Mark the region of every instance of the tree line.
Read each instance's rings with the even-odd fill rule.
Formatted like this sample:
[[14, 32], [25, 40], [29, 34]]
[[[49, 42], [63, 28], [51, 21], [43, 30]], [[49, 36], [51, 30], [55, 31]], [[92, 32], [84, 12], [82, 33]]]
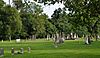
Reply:
[[[61, 34], [59, 33], [64, 33], [65, 35], [66, 36], [71, 33], [75, 33], [76, 34], [80, 37], [88, 35], [88, 36], [92, 36], [92, 37], [97, 39], [98, 35], [100, 35], [100, 10], [99, 12], [100, 6], [100, 1], [98, 0], [93, 1], [95, 0], [54, 0], [56, 1], [50, 0], [45, 0], [47, 1], [43, 0], [43, 1], [41, 0], [41, 3], [48, 4], [46, 5], [58, 3], [62, 3], [66, 6], [62, 9], [60, 8], [56, 9], [51, 17], [52, 18], [48, 18], [48, 17], [44, 12], [43, 14], [43, 10], [41, 6], [33, 2], [29, 2], [25, 1], [23, 4], [20, 0], [16, 2], [16, 1], [13, 2], [14, 6], [8, 5], [5, 4], [3, 0], [0, 0], [0, 39], [3, 40], [1, 39], [5, 40], [10, 39], [8, 40], [19, 38], [23, 39], [35, 37], [33, 38], [44, 38], [48, 35], [52, 36], [52, 35], [57, 33]], [[66, 11], [69, 11], [69, 13], [66, 13]], [[50, 2], [52, 3], [48, 3], [48, 1]]]

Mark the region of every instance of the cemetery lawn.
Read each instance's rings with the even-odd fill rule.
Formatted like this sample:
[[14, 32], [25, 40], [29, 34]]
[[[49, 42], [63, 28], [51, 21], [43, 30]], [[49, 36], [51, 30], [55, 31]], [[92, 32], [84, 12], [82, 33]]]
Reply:
[[[6, 41], [2, 42], [4, 43], [0, 42], [0, 48], [4, 48], [4, 55], [5, 56], [1, 57], [0, 58], [100, 58], [100, 41], [95, 42], [97, 41], [92, 42], [92, 44], [90, 45], [85, 45], [83, 41], [81, 40], [66, 40], [64, 44], [60, 44], [58, 48], [55, 48], [53, 42], [54, 41], [47, 41], [43, 39], [37, 39], [39, 40], [27, 41], [23, 41], [19, 43], [15, 43], [15, 41], [10, 42]], [[11, 55], [11, 48], [14, 48], [17, 52], [18, 50], [19, 52], [20, 48], [24, 48], [24, 54], [21, 54]], [[29, 46], [31, 49], [31, 53], [28, 53], [27, 49], [28, 49]]]

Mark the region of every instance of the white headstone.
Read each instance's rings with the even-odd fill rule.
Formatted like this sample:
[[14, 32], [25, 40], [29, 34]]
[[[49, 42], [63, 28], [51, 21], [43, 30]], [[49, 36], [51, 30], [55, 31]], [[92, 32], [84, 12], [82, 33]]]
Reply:
[[77, 37], [75, 32], [74, 37], [75, 40]]
[[98, 38], [100, 38], [99, 34], [97, 37]]
[[20, 39], [16, 39], [17, 44], [19, 41], [20, 43]]
[[3, 43], [3, 40], [2, 41]]
[[85, 39], [85, 44], [89, 44], [88, 37], [87, 35]]

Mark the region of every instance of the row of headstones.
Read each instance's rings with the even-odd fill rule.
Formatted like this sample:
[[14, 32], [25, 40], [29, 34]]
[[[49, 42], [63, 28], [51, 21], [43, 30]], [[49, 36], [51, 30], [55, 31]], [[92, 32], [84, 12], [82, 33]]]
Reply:
[[58, 39], [58, 37], [63, 39], [64, 41], [65, 37], [65, 34], [64, 33], [60, 34], [56, 33], [57, 34], [51, 34], [53, 35], [48, 34], [47, 37], [46, 41], [47, 40], [53, 39], [51, 40], [55, 41], [56, 36]]
[[[15, 51], [15, 49], [13, 48], [11, 49], [11, 53], [12, 55], [19, 54], [23, 54], [24, 53], [24, 49], [22, 48], [21, 47], [20, 51]], [[4, 56], [4, 49], [2, 48], [0, 48], [0, 57], [3, 56]], [[28, 48], [28, 53], [32, 52], [31, 51], [31, 48], [29, 46]]]
[[54, 47], [56, 48], [60, 45], [58, 44], [64, 43], [64, 36], [61, 36], [61, 35], [57, 33], [54, 37], [53, 41], [54, 39]]
[[[63, 40], [74, 39], [79, 39], [78, 35], [76, 33], [74, 34], [75, 33], [68, 34], [66, 37], [64, 33], [61, 34], [59, 34], [59, 37], [65, 39]], [[47, 40], [50, 40], [52, 38], [55, 42], [55, 39], [58, 33], [56, 34], [50, 35], [49, 33], [47, 36]]]

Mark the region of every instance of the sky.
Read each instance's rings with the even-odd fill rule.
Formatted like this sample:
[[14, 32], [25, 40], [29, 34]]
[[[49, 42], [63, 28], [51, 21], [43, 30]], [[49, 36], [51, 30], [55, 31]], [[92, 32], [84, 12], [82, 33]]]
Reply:
[[[43, 8], [43, 13], [46, 13], [49, 17], [50, 18], [52, 17], [50, 16], [54, 13], [55, 9], [62, 8], [64, 7], [64, 5], [60, 3], [58, 3], [60, 4], [56, 3], [53, 5], [49, 5], [51, 6], [45, 5], [45, 6], [42, 4], [41, 4]], [[7, 3], [5, 4], [9, 4], [9, 0], [3, 0]], [[12, 4], [12, 0], [10, 0], [10, 4]], [[29, 0], [32, 1], [34, 0]]]

